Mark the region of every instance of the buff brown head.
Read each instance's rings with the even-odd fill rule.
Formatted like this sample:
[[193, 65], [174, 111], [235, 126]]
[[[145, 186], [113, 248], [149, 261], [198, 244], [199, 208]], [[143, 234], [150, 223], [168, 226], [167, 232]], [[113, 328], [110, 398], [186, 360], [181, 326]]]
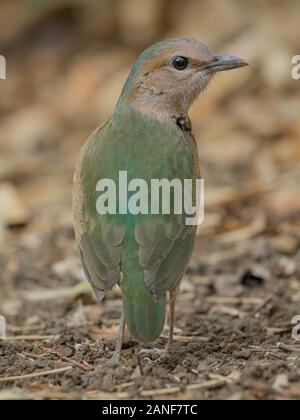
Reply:
[[248, 65], [245, 61], [237, 57], [221, 54], [215, 54], [207, 45], [193, 38], [181, 38], [167, 40], [156, 44], [145, 50], [134, 65], [125, 85], [118, 106], [130, 103], [143, 112], [153, 114], [158, 118], [169, 115], [176, 114], [186, 115], [190, 106], [206, 87], [216, 73], [242, 67]]

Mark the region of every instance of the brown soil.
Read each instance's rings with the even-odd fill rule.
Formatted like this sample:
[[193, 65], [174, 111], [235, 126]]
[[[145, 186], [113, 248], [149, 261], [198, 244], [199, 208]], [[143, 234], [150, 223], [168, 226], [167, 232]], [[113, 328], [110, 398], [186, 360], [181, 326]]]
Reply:
[[[16, 245], [2, 254], [2, 264], [6, 286], [1, 295], [1, 303], [6, 311], [13, 313], [7, 317], [9, 339], [0, 342], [0, 388], [21, 387], [23, 395], [47, 398], [199, 398], [299, 398], [300, 364], [299, 351], [291, 337], [291, 320], [298, 310], [297, 302], [293, 302], [298, 284], [285, 272], [288, 268], [280, 256], [269, 248], [266, 238], [258, 237], [248, 241], [241, 257], [240, 249], [236, 249], [237, 257], [232, 247], [218, 246], [200, 237], [195, 252], [195, 257], [178, 298], [177, 307], [175, 348], [170, 358], [155, 361], [160, 355], [154, 352], [147, 354], [139, 353], [143, 347], [130, 338], [126, 336], [121, 364], [114, 363], [111, 358], [114, 347], [121, 302], [117, 293], [111, 293], [103, 303], [96, 304], [88, 290], [79, 291], [73, 278], [64, 272], [58, 276], [49, 269], [53, 259], [65, 254], [65, 249], [74, 249], [72, 229], [68, 227], [59, 229], [45, 235], [41, 246], [33, 250], [26, 245]], [[52, 370], [68, 366], [74, 367], [64, 372], [26, 379], [28, 374]], [[24, 379], [3, 381], [3, 377], [25, 375]], [[69, 296], [60, 298], [62, 287], [70, 287]], [[161, 337], [154, 346], [161, 349], [166, 340]], [[215, 256], [219, 259], [218, 264], [205, 263]], [[20, 339], [20, 335], [42, 336], [35, 338]], [[46, 290], [54, 290], [54, 296], [44, 295]], [[198, 255], [202, 255], [203, 264], [197, 264]], [[224, 282], [225, 277], [231, 280], [231, 286]], [[292, 347], [278, 347], [278, 342]], [[76, 260], [70, 260], [70, 266], [76, 264]], [[71, 361], [79, 362], [81, 366], [73, 365]], [[48, 354], [51, 348], [56, 354]], [[72, 360], [61, 360], [64, 356]], [[40, 296], [35, 295], [40, 290]]]

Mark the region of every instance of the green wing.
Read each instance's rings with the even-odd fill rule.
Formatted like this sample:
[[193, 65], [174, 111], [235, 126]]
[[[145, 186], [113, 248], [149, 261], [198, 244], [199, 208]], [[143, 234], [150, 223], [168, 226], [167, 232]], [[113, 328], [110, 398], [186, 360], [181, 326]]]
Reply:
[[96, 210], [96, 202], [97, 198], [96, 185], [99, 180], [105, 178], [114, 179], [117, 185], [119, 171], [127, 170], [129, 180], [135, 178], [145, 179], [149, 184], [152, 178], [183, 179], [192, 178], [194, 174], [193, 159], [185, 137], [174, 124], [162, 124], [147, 118], [143, 120], [140, 114], [114, 116], [109, 124], [93, 133], [83, 150], [75, 172], [74, 183], [74, 212], [76, 236], [84, 269], [88, 278], [98, 293], [108, 290], [121, 281], [122, 274], [128, 278], [138, 272], [142, 273], [141, 279], [152, 294], [157, 297], [163, 296], [167, 290], [176, 288], [186, 270], [192, 251], [196, 231], [195, 227], [185, 225], [183, 215], [169, 214], [128, 216], [112, 215], [100, 216]]
[[159, 223], [159, 221], [147, 222], [136, 226], [135, 235], [136, 240], [139, 246], [139, 262], [144, 271], [144, 277], [146, 285], [155, 296], [159, 297], [164, 295], [167, 290], [171, 290], [177, 287], [185, 272], [191, 256], [195, 238], [196, 228], [192, 226], [188, 226], [173, 218], [168, 222]]
[[86, 178], [85, 174], [91, 169], [92, 173], [95, 162], [95, 157], [90, 152], [96, 142], [101, 141], [101, 130], [105, 127], [101, 127], [93, 133], [87, 141], [82, 150], [77, 163], [74, 176], [73, 201], [73, 209], [75, 233], [82, 265], [87, 278], [93, 286], [98, 298], [102, 298], [105, 292], [121, 281], [121, 277], [120, 264], [122, 243], [125, 235], [125, 228], [119, 224], [114, 224], [112, 219], [107, 216], [100, 217], [95, 210], [95, 201], [96, 199], [93, 185], [96, 186], [94, 177]]

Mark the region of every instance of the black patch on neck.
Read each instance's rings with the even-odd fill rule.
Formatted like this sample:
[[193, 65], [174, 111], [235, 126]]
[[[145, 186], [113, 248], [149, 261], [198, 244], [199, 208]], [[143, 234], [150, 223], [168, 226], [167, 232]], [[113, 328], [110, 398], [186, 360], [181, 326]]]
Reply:
[[192, 127], [190, 119], [182, 115], [178, 116], [176, 116], [172, 117], [175, 119], [177, 125], [183, 132], [187, 132], [189, 133], [192, 131]]

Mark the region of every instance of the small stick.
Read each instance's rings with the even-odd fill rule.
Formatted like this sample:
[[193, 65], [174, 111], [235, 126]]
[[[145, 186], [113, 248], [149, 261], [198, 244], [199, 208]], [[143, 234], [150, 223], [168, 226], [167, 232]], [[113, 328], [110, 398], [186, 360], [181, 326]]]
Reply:
[[187, 386], [187, 390], [205, 390], [214, 389], [225, 385], [228, 383], [228, 379], [224, 378], [225, 379], [214, 379], [207, 381], [199, 383], [192, 384]]
[[41, 346], [41, 350], [46, 353], [52, 354], [58, 357], [63, 361], [70, 363], [74, 366], [86, 371], [87, 370], [91, 368], [91, 366], [86, 362], [85, 361], [81, 363], [79, 362], [77, 362], [64, 355], [58, 351], [50, 348], [42, 347]]
[[206, 302], [213, 304], [218, 304], [223, 305], [221, 304], [230, 305], [237, 305], [244, 304], [259, 305], [263, 303], [264, 302], [261, 298], [247, 297], [236, 298], [236, 297], [215, 296], [211, 296], [211, 297], [206, 298]]
[[287, 345], [283, 343], [280, 343], [280, 341], [277, 345], [278, 348], [285, 351], [290, 352], [300, 353], [300, 348], [292, 346]]
[[[174, 340], [179, 341], [196, 341], [205, 342], [209, 341], [209, 338], [207, 338], [195, 335], [187, 336], [175, 335], [173, 336]], [[167, 336], [163, 336], [159, 337], [162, 338], [167, 339]]]
[[9, 324], [7, 324], [7, 328], [9, 331], [18, 332], [29, 331], [42, 330], [46, 328], [46, 324], [44, 322], [44, 324], [28, 326], [17, 326]]
[[266, 327], [265, 329], [269, 335], [280, 335], [287, 332], [291, 331], [292, 326], [288, 326], [290, 327], [279, 328], [273, 327]]
[[67, 367], [51, 370], [33, 373], [25, 375], [12, 376], [8, 377], [4, 377], [0, 378], [0, 382], [14, 381], [17, 380], [33, 378], [42, 376], [46, 376], [52, 374], [61, 373], [66, 371], [72, 369], [72, 366], [67, 366]]
[[178, 393], [181, 392], [181, 388], [179, 387], [173, 387], [171, 388], [166, 388], [149, 390], [145, 390], [140, 392], [140, 395], [144, 397], [159, 396], [170, 394]]
[[47, 357], [47, 354], [43, 353], [44, 354], [36, 354], [28, 352], [22, 352], [22, 356], [23, 355], [26, 357], [33, 359], [39, 359]]
[[141, 376], [144, 376], [144, 372], [140, 356], [139, 357], [139, 353], [137, 356], [138, 364], [140, 370]]
[[[218, 388], [223, 386], [227, 384], [228, 380], [227, 381], [225, 377], [224, 379], [217, 379], [188, 385], [185, 390], [206, 390]], [[166, 388], [149, 390], [145, 390], [140, 392], [140, 395], [144, 397], [159, 396], [178, 393], [182, 391], [183, 390], [179, 387], [174, 387], [170, 388]]]
[[46, 335], [42, 336], [36, 335], [20, 335], [18, 336], [12, 336], [6, 337], [5, 341], [34, 341], [45, 340], [49, 340], [57, 338], [57, 336], [51, 335]]
[[118, 391], [132, 386], [136, 384], [135, 383], [134, 381], [130, 381], [132, 382], [123, 383], [116, 386], [116, 387]]
[[258, 316], [263, 309], [272, 301], [272, 297], [271, 295], [269, 296], [256, 308], [255, 308], [251, 314], [253, 316]]

